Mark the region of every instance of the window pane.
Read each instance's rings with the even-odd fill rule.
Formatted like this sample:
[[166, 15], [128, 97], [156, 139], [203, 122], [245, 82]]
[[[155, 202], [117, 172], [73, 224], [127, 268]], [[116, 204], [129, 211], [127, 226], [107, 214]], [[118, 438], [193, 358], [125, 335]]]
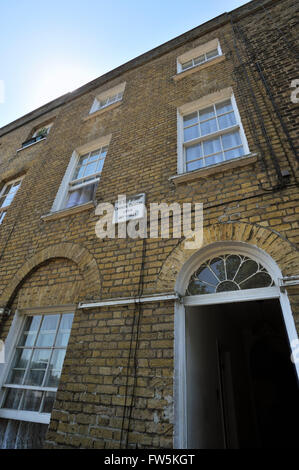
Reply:
[[242, 264], [234, 280], [238, 283], [240, 283], [246, 279], [250, 276], [258, 271], [258, 265], [254, 260], [248, 259]]
[[217, 154], [207, 158], [205, 158], [205, 165], [208, 166], [223, 162], [223, 155], [224, 154], [220, 153], [218, 154]]
[[45, 384], [46, 387], [58, 387], [58, 385], [62, 369], [64, 359], [66, 351], [64, 350], [55, 350], [52, 355], [52, 356], [49, 367]]
[[187, 293], [189, 294], [187, 295], [197, 295], [204, 294], [215, 293], [215, 286], [211, 286], [197, 279], [193, 279], [189, 284]]
[[67, 346], [71, 329], [74, 315], [72, 314], [64, 314], [61, 320], [59, 329], [58, 334], [56, 340], [55, 346]]
[[215, 116], [214, 107], [212, 106], [207, 108], [206, 108], [200, 111], [199, 112], [199, 117], [200, 121], [203, 121], [211, 118]]
[[222, 143], [224, 150], [229, 149], [233, 147], [236, 147], [242, 144], [239, 132], [235, 132], [233, 133], [225, 134], [221, 137], [222, 139]]
[[194, 59], [194, 65], [197, 65], [204, 62], [205, 60], [205, 56], [203, 55], [200, 56]]
[[184, 70], [193, 66], [192, 60], [187, 62], [186, 62], [182, 64], [182, 70]]
[[95, 188], [96, 188], [98, 182], [97, 182], [90, 184], [83, 187], [75, 191], [71, 191], [67, 202], [66, 207], [72, 207], [78, 205], [84, 204], [88, 202], [93, 200]]
[[206, 135], [217, 131], [217, 124], [216, 119], [212, 119], [204, 122], [200, 124], [201, 131], [201, 135]]
[[30, 369], [27, 376], [25, 380], [25, 385], [32, 385], [41, 386], [42, 384], [46, 368], [50, 358], [51, 350], [36, 350], [33, 354], [32, 361], [31, 359]]
[[36, 336], [38, 331], [41, 319], [40, 315], [36, 316], [34, 316], [26, 318], [25, 328], [20, 340], [19, 345], [20, 346], [33, 346], [35, 341]]
[[100, 158], [100, 149], [99, 149], [97, 150], [96, 150], [92, 152], [91, 153], [89, 158], [89, 162], [94, 161]]
[[46, 392], [44, 399], [43, 406], [41, 412], [44, 413], [51, 413], [53, 408], [54, 403], [56, 394], [55, 392]]
[[214, 50], [213, 50], [207, 53], [206, 55], [207, 59], [210, 59], [214, 57], [218, 56], [218, 50], [216, 49]]
[[36, 344], [36, 346], [46, 347], [53, 346], [55, 338], [56, 332], [57, 327], [60, 315], [46, 315], [48, 316], [44, 316], [42, 324]]
[[1, 224], [6, 214], [6, 213], [7, 212], [3, 211], [1, 212], [0, 213], [0, 224]]
[[196, 277], [200, 280], [216, 286], [219, 281], [218, 280], [211, 270], [207, 267], [203, 266], [196, 272]]
[[16, 409], [18, 409], [22, 396], [23, 390], [15, 389], [8, 389], [7, 392], [3, 406], [3, 408]]
[[79, 160], [78, 165], [81, 165], [79, 166], [87, 164], [89, 158], [89, 154], [84, 154], [86, 155], [82, 155]]
[[239, 267], [241, 262], [241, 258], [237, 255], [231, 255], [226, 258], [226, 262], [227, 278], [232, 280], [234, 277]]
[[198, 121], [198, 117], [197, 113], [194, 113], [184, 116], [183, 120], [184, 122], [184, 127], [190, 126], [197, 123]]
[[201, 157], [202, 155], [202, 153], [201, 144], [197, 144], [199, 145], [196, 145], [189, 147], [186, 148], [186, 160], [189, 161], [194, 160]]
[[201, 160], [197, 160], [193, 162], [187, 164], [187, 171], [191, 171], [196, 170], [203, 167], [204, 166], [202, 158]]
[[39, 411], [41, 403], [42, 393], [41, 391], [31, 390], [25, 390], [24, 395], [23, 402], [21, 406], [21, 409], [28, 411]]
[[104, 163], [104, 159], [102, 159], [98, 161], [98, 165], [96, 170], [97, 174], [98, 172], [102, 172], [103, 167]]
[[218, 118], [219, 127], [220, 129], [224, 129], [232, 126], [236, 124], [236, 120], [235, 117], [234, 112], [233, 112], [226, 114], [219, 117]]
[[240, 157], [240, 156], [244, 155], [244, 151], [243, 147], [241, 147], [227, 151], [223, 152], [225, 153], [225, 159], [228, 160], [234, 158]]
[[210, 261], [210, 266], [213, 271], [216, 275], [220, 281], [225, 280], [226, 276], [225, 271], [224, 262], [223, 258], [219, 257], [220, 258], [216, 258]]
[[92, 174], [96, 173], [97, 162], [93, 162], [91, 163], [87, 165], [86, 164], [84, 176], [92, 175]]
[[30, 359], [31, 355], [31, 349], [17, 349], [15, 355], [13, 369], [12, 369], [8, 378], [6, 382], [9, 383], [14, 384], [18, 384], [22, 383], [27, 365]]
[[203, 147], [204, 155], [207, 155], [220, 152], [221, 150], [220, 138], [218, 137], [219, 138], [208, 140], [203, 142]]
[[82, 165], [78, 166], [76, 170], [74, 175], [73, 180], [78, 179], [83, 177], [84, 173], [85, 166], [80, 166]]
[[191, 140], [195, 138], [199, 137], [199, 129], [198, 125], [192, 127], [184, 129], [184, 140], [187, 141]]
[[271, 277], [268, 273], [264, 272], [260, 272], [245, 281], [240, 283], [241, 290], [242, 289], [259, 288], [271, 286], [272, 282], [272, 278]]
[[15, 193], [10, 193], [12, 192], [8, 193], [5, 197], [6, 198], [2, 198], [1, 207], [6, 207], [10, 205], [15, 195]]
[[231, 100], [227, 100], [224, 102], [220, 103], [216, 105], [216, 111], [218, 116], [225, 113], [233, 110], [233, 109], [232, 105]]

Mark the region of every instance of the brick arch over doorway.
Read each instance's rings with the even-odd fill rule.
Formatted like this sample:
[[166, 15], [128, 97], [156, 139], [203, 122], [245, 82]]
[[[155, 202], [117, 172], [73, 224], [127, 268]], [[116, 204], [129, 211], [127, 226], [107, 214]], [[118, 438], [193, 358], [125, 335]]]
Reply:
[[5, 288], [0, 299], [0, 306], [5, 307], [12, 302], [19, 288], [26, 279], [42, 265], [47, 261], [60, 258], [64, 258], [69, 260], [76, 264], [84, 283], [84, 299], [94, 299], [100, 297], [101, 285], [101, 280], [99, 270], [95, 259], [87, 249], [77, 244], [69, 243], [61, 243], [56, 245], [50, 246], [40, 251], [33, 256], [22, 265], [9, 283]]
[[[277, 264], [284, 276], [291, 276], [299, 273], [299, 256], [298, 249], [291, 243], [276, 232], [267, 227], [263, 227], [247, 223], [232, 222], [217, 224], [203, 228], [203, 243], [202, 248], [216, 242], [230, 241], [243, 242], [253, 245], [261, 249], [271, 256]], [[156, 284], [156, 292], [173, 291], [178, 274], [184, 264], [197, 250], [186, 250], [184, 247], [184, 241], [181, 241], [170, 254], [164, 263], [158, 277]]]

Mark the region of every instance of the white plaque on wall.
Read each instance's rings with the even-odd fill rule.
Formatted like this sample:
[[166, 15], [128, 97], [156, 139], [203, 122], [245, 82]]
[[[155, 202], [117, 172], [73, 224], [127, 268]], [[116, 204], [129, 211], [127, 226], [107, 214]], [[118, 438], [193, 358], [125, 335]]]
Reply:
[[144, 217], [145, 213], [145, 195], [146, 194], [142, 193], [134, 196], [131, 196], [128, 198], [124, 195], [118, 197], [118, 202], [117, 200], [114, 207], [113, 222], [114, 224], [119, 223], [126, 222], [130, 220], [134, 220], [139, 219]]

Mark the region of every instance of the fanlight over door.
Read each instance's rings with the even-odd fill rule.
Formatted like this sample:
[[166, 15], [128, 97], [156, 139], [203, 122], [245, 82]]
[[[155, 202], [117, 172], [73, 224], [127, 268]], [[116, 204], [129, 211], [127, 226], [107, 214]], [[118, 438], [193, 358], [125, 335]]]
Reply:
[[205, 262], [195, 271], [191, 277], [186, 291], [186, 295], [194, 295], [220, 293], [223, 292], [249, 289], [270, 287], [274, 285], [274, 281], [266, 269], [259, 263], [246, 256], [235, 254], [226, 254], [212, 258]]

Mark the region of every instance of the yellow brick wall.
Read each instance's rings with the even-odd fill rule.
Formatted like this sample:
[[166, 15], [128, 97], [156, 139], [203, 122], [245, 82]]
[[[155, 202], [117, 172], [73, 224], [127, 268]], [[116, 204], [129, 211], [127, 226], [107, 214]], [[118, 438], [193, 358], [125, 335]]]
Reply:
[[[139, 294], [141, 274], [144, 294], [173, 290], [176, 277], [187, 255], [181, 251], [181, 240], [171, 238], [138, 240], [127, 239], [101, 240], [95, 236], [95, 225], [98, 219], [93, 209], [44, 222], [41, 216], [49, 213], [74, 149], [100, 137], [113, 134], [96, 196], [98, 202], [115, 202], [119, 194], [134, 195], [144, 191], [148, 207], [151, 202], [203, 202], [206, 244], [216, 240], [234, 240], [254, 244], [270, 254], [286, 276], [299, 273], [298, 242], [298, 165], [292, 149], [254, 65], [246, 66], [247, 82], [244, 77], [244, 64], [250, 61], [249, 53], [255, 52], [271, 85], [272, 93], [293, 142], [297, 138], [296, 107], [290, 100], [290, 82], [297, 77], [294, 56], [277, 28], [282, 29], [289, 42], [295, 41], [293, 25], [296, 1], [274, 1], [271, 10], [272, 22], [263, 8], [237, 15], [237, 23], [248, 39], [250, 45], [246, 50], [240, 37], [234, 37], [230, 23], [223, 18], [188, 35], [167, 49], [115, 74], [107, 81], [93, 87], [40, 116], [33, 115], [30, 121], [8, 132], [0, 131], [0, 186], [15, 175], [24, 174], [25, 178], [0, 228], [0, 306], [11, 305], [13, 313], [17, 306], [55, 305]], [[129, 413], [131, 413], [128, 441], [131, 447], [171, 448], [173, 444], [173, 361], [174, 307], [172, 301], [138, 309], [132, 306], [77, 310], [47, 439], [47, 447], [120, 447], [121, 434], [125, 441]], [[177, 173], [177, 107], [227, 87], [232, 86], [251, 153], [257, 153], [257, 162], [176, 185], [168, 179]], [[177, 55], [217, 37], [226, 59], [174, 82]], [[126, 87], [122, 105], [85, 121], [96, 95], [125, 81]], [[54, 117], [54, 124], [46, 140], [17, 152], [34, 127]], [[290, 179], [286, 188], [280, 188], [267, 141], [261, 129], [261, 119], [281, 168], [290, 172]], [[137, 357], [138, 371], [135, 385], [132, 356], [136, 342], [138, 314], [140, 318]], [[293, 290], [290, 295], [295, 321], [299, 323], [298, 292]], [[2, 337], [6, 336], [12, 320], [12, 314], [2, 327]], [[124, 421], [124, 404], [129, 405], [133, 390], [134, 386], [134, 407], [126, 409]], [[27, 281], [20, 285], [25, 275]], [[131, 353], [129, 372], [128, 359]]]

